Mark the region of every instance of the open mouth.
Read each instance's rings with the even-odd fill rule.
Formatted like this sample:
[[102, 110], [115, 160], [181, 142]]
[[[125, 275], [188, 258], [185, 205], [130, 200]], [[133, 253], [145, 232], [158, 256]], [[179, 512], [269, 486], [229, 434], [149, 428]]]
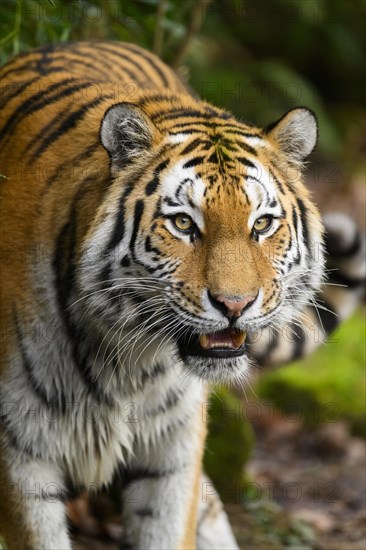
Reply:
[[246, 350], [245, 342], [246, 338], [246, 333], [232, 328], [228, 328], [224, 330], [206, 334], [191, 334], [179, 343], [184, 354], [189, 355], [223, 358], [237, 357], [243, 355]]

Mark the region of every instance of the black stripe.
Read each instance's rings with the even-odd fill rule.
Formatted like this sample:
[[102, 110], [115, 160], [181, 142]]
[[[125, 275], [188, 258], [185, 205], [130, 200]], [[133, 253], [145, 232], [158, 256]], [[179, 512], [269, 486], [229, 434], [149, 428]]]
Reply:
[[165, 414], [169, 410], [175, 407], [179, 403], [185, 392], [185, 388], [171, 388], [167, 393], [164, 398], [162, 402], [153, 409], [148, 411], [148, 416], [152, 416], [160, 414]]
[[45, 90], [40, 91], [25, 99], [16, 109], [6, 123], [2, 130], [2, 140], [6, 134], [12, 130], [16, 124], [17, 124], [27, 116], [32, 114], [38, 110], [41, 109], [57, 100], [59, 94], [48, 96], [48, 94], [54, 90], [57, 90], [64, 85], [77, 80], [73, 78], [67, 78], [56, 83], [52, 84]]
[[[110, 81], [111, 74], [110, 71], [113, 70], [113, 66], [106, 62], [105, 57], [103, 61], [104, 62], [100, 62], [100, 67], [96, 68], [95, 59], [95, 55], [93, 63], [85, 61], [85, 58], [90, 52], [87, 53], [74, 50], [74, 51], [70, 50], [70, 54], [75, 56], [76, 58], [67, 57], [67, 62], [68, 66], [80, 65], [83, 67], [90, 68], [95, 76], [96, 70], [97, 68], [98, 75], [103, 75], [106, 80]], [[62, 61], [65, 59], [62, 53], [60, 58], [53, 56], [52, 58], [52, 62]], [[84, 70], [83, 75], [88, 73]]]
[[203, 140], [199, 138], [196, 138], [183, 149], [180, 154], [183, 155], [181, 156], [187, 155], [199, 148], [200, 150], [202, 149], [206, 150], [210, 149], [213, 145], [212, 142]]
[[128, 195], [126, 191], [121, 195], [120, 200], [113, 232], [111, 237], [107, 245], [106, 250], [106, 254], [112, 251], [122, 240], [124, 236], [125, 232], [125, 203]]
[[194, 181], [190, 178], [186, 178], [180, 182], [178, 187], [175, 192], [175, 196], [178, 201], [180, 201], [180, 195], [183, 190], [183, 187], [187, 184], [192, 184], [193, 182]]
[[62, 228], [57, 238], [55, 251], [53, 261], [53, 266], [59, 311], [64, 323], [65, 329], [69, 339], [72, 349], [73, 360], [79, 372], [81, 379], [88, 390], [95, 398], [99, 403], [103, 402], [109, 404], [108, 396], [99, 386], [92, 375], [90, 361], [87, 351], [81, 352], [80, 343], [89, 343], [89, 339], [85, 333], [84, 329], [73, 321], [71, 312], [69, 308], [69, 298], [75, 286], [75, 264], [77, 241], [76, 237], [77, 231], [78, 206], [87, 191], [95, 185], [95, 177], [89, 175], [81, 183], [72, 201], [70, 209], [69, 218]]
[[302, 232], [304, 243], [308, 251], [310, 250], [309, 230], [308, 227], [307, 210], [303, 202], [300, 198], [296, 197], [296, 201], [299, 207], [301, 215], [302, 228]]
[[27, 376], [28, 381], [34, 393], [42, 403], [48, 407], [52, 406], [56, 406], [65, 410], [66, 402], [65, 398], [60, 394], [57, 399], [49, 399], [46, 391], [44, 387], [36, 377], [34, 373], [34, 366], [28, 356], [23, 340], [19, 319], [15, 309], [13, 311], [13, 319], [16, 330], [17, 338], [22, 360], [22, 365]]
[[132, 234], [130, 242], [130, 250], [133, 257], [135, 258], [134, 249], [136, 239], [144, 209], [144, 201], [141, 199], [136, 202], [134, 211], [133, 228]]
[[[106, 52], [110, 54], [116, 58], [121, 62], [118, 66], [129, 78], [136, 82], [142, 82], [142, 80], [147, 78], [146, 73], [143, 68], [139, 63], [125, 55], [121, 52], [112, 47], [108, 47], [109, 45], [105, 43], [98, 43], [90, 46], [93, 50], [96, 46], [96, 51], [100, 50]], [[134, 66], [140, 73], [140, 77], [132, 70], [124, 65], [123, 62], [124, 61]]]
[[[23, 58], [31, 57], [38, 53], [38, 49], [33, 49], [35, 50], [27, 50], [19, 53], [14, 57], [6, 63], [5, 63], [1, 69], [2, 70], [9, 66], [13, 65], [11, 64], [16, 64], [19, 60], [23, 59], [24, 62], [26, 60]], [[27, 65], [26, 61], [24, 65]]]
[[124, 255], [120, 263], [121, 266], [126, 268], [130, 266], [131, 265], [131, 261], [128, 255]]
[[184, 162], [183, 168], [188, 168], [203, 164], [205, 160], [205, 157], [203, 156], [199, 156], [201, 157], [196, 157], [189, 160], [185, 163]]
[[[37, 68], [37, 66], [33, 66], [34, 64], [33, 62], [30, 67], [30, 65], [26, 66], [26, 68], [23, 67], [10, 70], [3, 76], [2, 74], [0, 78], [5, 78], [10, 74], [26, 71], [26, 73], [29, 77], [29, 72], [39, 72]], [[48, 68], [47, 74], [54, 73], [62, 72], [63, 73], [65, 72], [65, 68], [64, 64], [59, 66], [55, 66], [49, 69]]]
[[[237, 141], [236, 144], [239, 148], [253, 155], [253, 156], [257, 156], [258, 155], [256, 150], [254, 148], [247, 144], [241, 141]], [[230, 151], [230, 147], [226, 144], [223, 145], [228, 148]], [[232, 148], [232, 150], [236, 150], [234, 149]]]
[[[5, 79], [7, 75], [12, 73], [16, 71], [17, 72], [23, 71], [25, 70], [29, 71], [30, 63], [25, 58], [34, 56], [38, 52], [34, 50], [30, 50], [23, 52], [19, 53], [16, 57], [12, 59], [1, 68], [0, 75], [1, 80]], [[18, 68], [17, 64], [20, 59], [23, 59], [23, 63]], [[31, 63], [34, 64], [38, 60], [32, 59]], [[14, 65], [16, 65], [15, 69], [10, 68]], [[1, 72], [7, 69], [4, 74]]]
[[[150, 66], [154, 68], [156, 72], [159, 76], [164, 86], [168, 88], [169, 86], [169, 82], [166, 76], [155, 60], [149, 53], [142, 49], [130, 43], [125, 43], [123, 47], [135, 53], [145, 59], [150, 65]], [[164, 70], [166, 68], [167, 72], [169, 72], [168, 68], [164, 66]], [[143, 71], [146, 77], [150, 76]]]
[[170, 162], [169, 158], [166, 159], [159, 163], [155, 170], [156, 173], [159, 174], [168, 166]]
[[[155, 123], [163, 121], [163, 120], [172, 119], [178, 116], [185, 116], [186, 111], [184, 107], [180, 105], [180, 107], [172, 109], [169, 109], [167, 112], [163, 112], [159, 111], [158, 113], [154, 114], [151, 115], [151, 120]], [[199, 114], [203, 116], [203, 115], [202, 111], [195, 111], [196, 115]]]
[[60, 165], [48, 179], [46, 183], [46, 188], [50, 187], [58, 178], [62, 176], [64, 170], [71, 167], [77, 167], [81, 160], [87, 160], [100, 145], [99, 140], [93, 144], [89, 146], [81, 153], [71, 159], [66, 161]]
[[155, 255], [154, 260], [156, 261], [163, 255], [161, 251], [157, 248], [152, 246], [151, 239], [152, 238], [148, 235], [145, 240], [145, 250], [149, 253], [154, 253]]
[[148, 479], [152, 480], [156, 480], [168, 476], [173, 475], [179, 471], [178, 467], [165, 470], [154, 470], [147, 468], [137, 468], [125, 469], [125, 466], [121, 466], [121, 474], [122, 480], [124, 487], [134, 482], [140, 481]]
[[156, 168], [154, 171], [154, 175], [152, 180], [147, 184], [145, 189], [146, 195], [150, 196], [151, 195], [157, 190], [159, 183], [159, 174], [167, 167], [169, 163], [169, 159], [166, 159], [160, 163]]
[[[231, 133], [238, 136], [247, 137], [260, 137], [260, 135], [253, 134], [245, 131], [241, 129], [241, 127], [230, 124], [219, 124], [216, 122], [211, 122], [204, 120], [194, 120], [194, 121], [179, 123], [175, 123], [169, 132], [172, 136], [176, 134], [172, 131], [175, 128], [186, 128], [192, 126], [191, 133], [200, 133], [203, 131], [194, 127], [200, 125], [209, 128], [214, 128], [222, 131], [223, 134]], [[188, 133], [188, 128], [187, 130], [183, 133]]]
[[143, 107], [144, 106], [148, 105], [155, 102], [166, 102], [170, 104], [173, 101], [179, 101], [179, 97], [173, 94], [169, 93], [154, 93], [149, 91], [147, 97], [145, 98], [141, 98], [139, 102], [139, 105]]
[[[61, 137], [63, 137], [66, 133], [77, 125], [81, 121], [88, 111], [107, 99], [111, 99], [111, 96], [102, 96], [97, 98], [68, 115], [53, 131], [45, 137], [31, 157], [30, 162], [34, 162], [38, 158], [52, 145]], [[50, 126], [50, 124], [55, 124], [56, 120], [54, 118], [46, 128]]]
[[[298, 241], [299, 229], [299, 221], [296, 209], [292, 204], [292, 220], [296, 238], [297, 238]], [[300, 262], [301, 256], [300, 252], [300, 248], [301, 247], [297, 246], [296, 255], [294, 262], [297, 266]], [[290, 243], [289, 247], [288, 248], [288, 252], [291, 248], [290, 245], [292, 246], [292, 242], [291, 231], [290, 233]], [[290, 266], [288, 266], [289, 271], [290, 270]]]
[[159, 363], [157, 363], [151, 369], [147, 370], [143, 370], [140, 374], [140, 383], [143, 387], [148, 380], [153, 381], [158, 377], [165, 374], [167, 372], [167, 368], [163, 365]]
[[153, 194], [157, 189], [159, 184], [159, 176], [155, 174], [152, 180], [146, 185], [145, 192], [147, 196], [149, 196]]
[[250, 168], [254, 168], [256, 167], [254, 163], [245, 157], [237, 157], [235, 160], [241, 163]]
[[164, 197], [164, 199], [163, 199], [166, 204], [172, 207], [177, 207], [182, 206], [182, 204], [174, 201], [169, 197]]
[[123, 485], [126, 486], [134, 482], [139, 481], [146, 479], [158, 479], [164, 477], [164, 473], [159, 470], [151, 470], [147, 468], [137, 468], [133, 469], [123, 470], [123, 474], [122, 477], [123, 481]]
[[152, 508], [148, 507], [144, 508], [137, 509], [133, 511], [134, 515], [136, 515], [143, 518], [148, 517], [152, 518], [155, 514], [156, 518], [158, 516], [158, 512], [156, 511], [154, 512]]
[[270, 170], [269, 172], [271, 177], [272, 177], [274, 181], [278, 187], [280, 191], [283, 195], [286, 195], [286, 192], [284, 187], [281, 181], [275, 176], [274, 172]]
[[190, 110], [186, 108], [182, 107], [175, 109], [171, 110], [166, 113], [159, 113], [151, 117], [154, 122], [159, 120], [159, 122], [168, 120], [181, 118], [184, 117], [188, 118], [189, 117], [195, 118], [197, 123], [199, 123], [201, 118], [206, 119], [202, 122], [205, 123], [207, 119], [217, 118], [225, 120], [232, 117], [226, 113], [222, 113], [217, 112], [212, 109], [207, 112], [198, 110]]
[[[27, 87], [32, 85], [34, 82], [38, 81], [40, 77], [36, 77], [22, 84], [16, 82], [16, 83], [3, 84], [1, 91], [1, 95], [0, 108], [4, 109], [8, 102], [15, 97], [21, 94]], [[15, 90], [12, 92], [10, 91]]]
[[[210, 163], [219, 164], [219, 161], [216, 149], [215, 151], [213, 151], [207, 159], [207, 163]], [[202, 158], [204, 157], [199, 157]]]
[[180, 154], [183, 155], [187, 155], [193, 151], [194, 151], [199, 148], [203, 145], [208, 144], [209, 147], [213, 146], [211, 145], [213, 144], [208, 141], [202, 141], [201, 139], [197, 138], [196, 138], [183, 149]]
[[0, 74], [0, 77], [2, 80], [6, 78], [10, 75], [14, 75], [16, 73], [26, 72], [26, 73], [29, 77], [29, 72], [35, 70], [35, 64], [33, 60], [31, 63], [26, 65], [26, 67], [23, 65], [19, 67], [15, 67], [6, 71], [4, 74]]
[[145, 166], [141, 168], [141, 169], [134, 173], [130, 177], [124, 184], [125, 189], [120, 198], [119, 203], [118, 211], [116, 216], [116, 220], [112, 234], [106, 248], [106, 254], [112, 251], [122, 240], [124, 236], [125, 232], [125, 204], [128, 197], [131, 193], [135, 186], [146, 170]]

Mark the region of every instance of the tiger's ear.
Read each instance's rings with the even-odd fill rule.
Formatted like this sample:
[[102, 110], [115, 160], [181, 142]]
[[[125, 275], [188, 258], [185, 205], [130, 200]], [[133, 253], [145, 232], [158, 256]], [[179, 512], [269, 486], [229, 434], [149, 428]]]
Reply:
[[113, 166], [120, 170], [135, 159], [139, 157], [151, 147], [154, 131], [156, 128], [142, 109], [134, 105], [126, 103], [120, 103], [111, 106], [105, 113], [100, 128], [100, 139], [102, 144], [109, 154]]
[[312, 111], [306, 108], [295, 108], [286, 113], [283, 117], [273, 124], [267, 130], [267, 134], [277, 142], [282, 151], [286, 153], [291, 161], [297, 164], [302, 162], [313, 150], [317, 141], [318, 128], [316, 116]]

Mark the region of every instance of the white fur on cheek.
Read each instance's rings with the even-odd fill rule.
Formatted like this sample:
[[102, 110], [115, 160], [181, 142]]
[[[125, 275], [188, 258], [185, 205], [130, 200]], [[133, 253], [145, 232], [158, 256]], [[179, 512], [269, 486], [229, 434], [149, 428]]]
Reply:
[[[163, 214], [168, 215], [179, 213], [185, 213], [192, 217], [193, 220], [202, 232], [204, 228], [204, 221], [202, 213], [202, 206], [204, 194], [206, 186], [202, 179], [197, 176], [193, 167], [189, 168], [184, 168], [185, 160], [178, 162], [171, 170], [168, 170], [161, 182], [161, 193], [163, 197], [166, 197], [180, 205], [176, 206], [168, 206], [163, 200], [162, 208]], [[189, 203], [190, 198], [196, 207], [194, 209]]]

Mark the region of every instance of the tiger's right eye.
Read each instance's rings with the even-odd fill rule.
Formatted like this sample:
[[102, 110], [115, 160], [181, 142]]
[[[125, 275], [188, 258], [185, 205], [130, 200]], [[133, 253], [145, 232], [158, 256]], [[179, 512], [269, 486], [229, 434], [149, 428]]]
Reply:
[[192, 233], [195, 229], [195, 225], [191, 217], [187, 215], [183, 214], [178, 214], [172, 218], [172, 221], [174, 225], [180, 232], [188, 234]]

